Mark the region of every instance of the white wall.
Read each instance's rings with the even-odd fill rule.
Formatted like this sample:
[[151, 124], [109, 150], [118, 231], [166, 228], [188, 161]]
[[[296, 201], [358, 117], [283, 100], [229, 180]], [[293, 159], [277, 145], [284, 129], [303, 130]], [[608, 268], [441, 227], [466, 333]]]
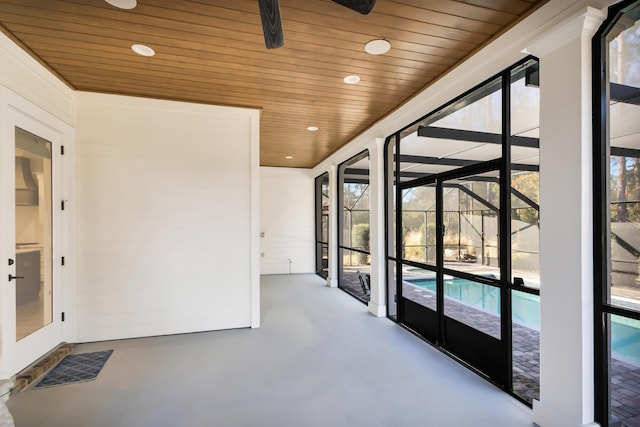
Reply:
[[0, 33], [0, 84], [5, 86], [34, 104], [68, 124], [73, 123], [74, 103], [73, 91], [14, 43], [4, 34]]
[[78, 258], [77, 322], [78, 342], [254, 326], [258, 326], [257, 309], [257, 233], [254, 210], [257, 216], [257, 198], [252, 192], [252, 183], [257, 182], [257, 111], [97, 94], [77, 93], [77, 248]]
[[315, 256], [314, 177], [309, 174], [309, 170], [282, 168], [261, 167], [261, 206], [260, 211], [261, 231], [265, 235], [260, 239], [261, 263], [260, 273], [265, 274], [310, 273], [315, 272]]

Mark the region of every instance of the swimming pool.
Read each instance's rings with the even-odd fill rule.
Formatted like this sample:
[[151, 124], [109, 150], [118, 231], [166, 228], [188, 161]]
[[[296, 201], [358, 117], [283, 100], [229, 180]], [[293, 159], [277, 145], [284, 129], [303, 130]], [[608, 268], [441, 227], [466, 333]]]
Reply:
[[[446, 276], [444, 282], [444, 291], [445, 297], [459, 301], [464, 304], [498, 316], [500, 312], [500, 288], [464, 279]], [[612, 315], [611, 328], [611, 346], [614, 357], [633, 364], [640, 366], [640, 322]], [[539, 331], [540, 327], [540, 319], [539, 296], [515, 290], [512, 293], [512, 309], [513, 321], [526, 327]], [[436, 287], [435, 276], [406, 277], [404, 281], [435, 293]]]

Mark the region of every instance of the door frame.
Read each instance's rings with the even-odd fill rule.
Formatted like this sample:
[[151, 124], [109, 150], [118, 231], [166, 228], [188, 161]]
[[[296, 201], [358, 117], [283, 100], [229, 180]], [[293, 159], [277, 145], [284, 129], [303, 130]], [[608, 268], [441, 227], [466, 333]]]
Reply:
[[[0, 379], [8, 379], [38, 359], [63, 341], [73, 341], [73, 323], [68, 320], [73, 317], [73, 298], [75, 273], [71, 262], [74, 258], [73, 237], [73, 210], [70, 201], [73, 190], [73, 153], [74, 131], [71, 126], [5, 87], [0, 86], [0, 182], [7, 184], [0, 186], [0, 218], [0, 236], [11, 236], [0, 240], [0, 357]], [[16, 294], [15, 281], [8, 282], [8, 274], [15, 274], [16, 265], [8, 266], [8, 258], [15, 259], [15, 189], [14, 185], [15, 131], [16, 126], [52, 142], [52, 280], [53, 298], [52, 323], [16, 343]], [[65, 211], [61, 211], [63, 199], [65, 203]], [[61, 266], [64, 255], [65, 267]], [[65, 322], [61, 321], [65, 311]], [[64, 145], [64, 157], [61, 153]]]
[[[500, 386], [506, 388], [511, 386], [510, 332], [511, 328], [511, 301], [509, 291], [509, 277], [504, 277], [504, 256], [500, 255], [500, 279], [490, 279], [455, 270], [447, 269], [444, 265], [443, 230], [443, 187], [445, 181], [496, 171], [500, 174], [500, 202], [504, 201], [503, 192], [510, 193], [504, 185], [504, 159], [496, 159], [429, 176], [398, 184], [397, 191], [399, 200], [396, 206], [396, 236], [402, 236], [402, 194], [404, 190], [427, 185], [436, 185], [436, 266], [428, 266], [413, 262], [408, 263], [401, 257], [396, 258], [396, 292], [399, 304], [399, 323], [405, 325], [483, 374]], [[500, 339], [494, 337], [445, 315], [444, 308], [444, 274], [475, 281], [499, 289], [500, 299]], [[409, 264], [435, 271], [437, 308], [436, 312], [404, 298], [402, 293], [403, 279], [402, 264]], [[499, 241], [499, 253], [503, 255], [506, 250], [510, 251], [510, 246], [503, 247], [505, 239], [501, 236], [510, 236], [510, 230], [505, 228], [506, 220], [502, 218], [509, 215], [504, 213], [502, 203], [498, 219]], [[469, 348], [469, 343], [474, 344], [476, 348]], [[407, 313], [410, 319], [407, 324]]]

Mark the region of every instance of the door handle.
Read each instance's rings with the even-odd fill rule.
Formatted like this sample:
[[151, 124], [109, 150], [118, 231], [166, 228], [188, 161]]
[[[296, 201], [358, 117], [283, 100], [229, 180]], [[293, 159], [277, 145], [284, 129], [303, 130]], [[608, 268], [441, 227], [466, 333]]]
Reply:
[[14, 276], [10, 274], [8, 276], [9, 281], [11, 281], [15, 279], [17, 280], [18, 279], [24, 279], [24, 276]]

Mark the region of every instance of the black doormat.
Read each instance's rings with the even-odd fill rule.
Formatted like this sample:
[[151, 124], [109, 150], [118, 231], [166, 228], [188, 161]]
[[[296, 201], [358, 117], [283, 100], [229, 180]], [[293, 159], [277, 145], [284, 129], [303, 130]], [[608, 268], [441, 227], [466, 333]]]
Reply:
[[35, 389], [51, 387], [67, 384], [91, 381], [95, 379], [114, 350], [103, 351], [80, 354], [72, 354], [68, 355], [50, 372], [35, 386]]

